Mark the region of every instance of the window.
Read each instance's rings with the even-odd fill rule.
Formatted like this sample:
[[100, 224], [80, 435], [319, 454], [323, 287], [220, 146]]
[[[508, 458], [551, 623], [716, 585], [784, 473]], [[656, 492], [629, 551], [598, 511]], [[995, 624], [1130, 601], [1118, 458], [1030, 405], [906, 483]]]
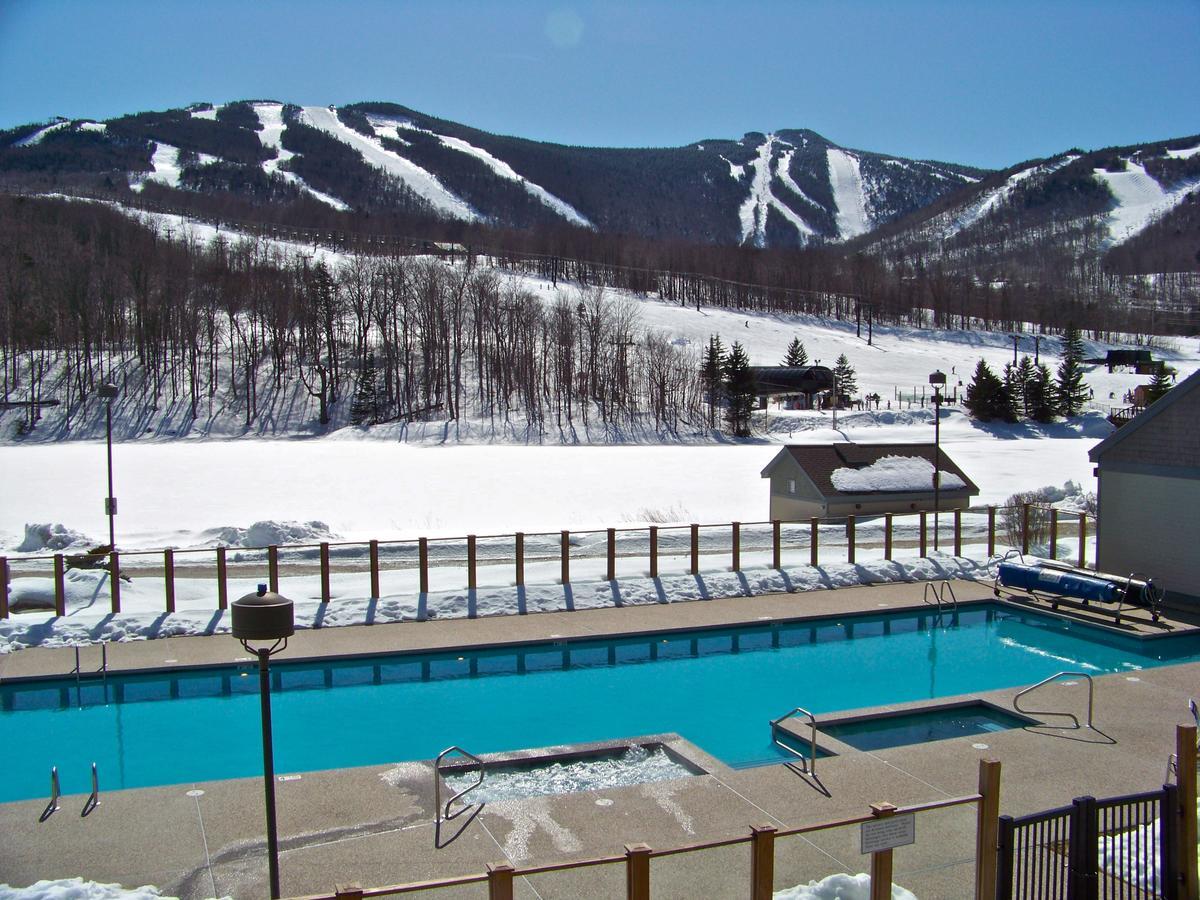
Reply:
[[794, 479], [788, 479], [787, 483], [788, 493], [793, 495], [797, 493], [796, 482]]

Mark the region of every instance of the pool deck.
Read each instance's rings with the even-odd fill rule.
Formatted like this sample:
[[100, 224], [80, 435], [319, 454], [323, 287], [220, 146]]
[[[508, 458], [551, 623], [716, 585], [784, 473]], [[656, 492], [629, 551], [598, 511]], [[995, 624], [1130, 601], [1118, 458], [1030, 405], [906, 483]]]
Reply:
[[[819, 783], [783, 764], [736, 771], [710, 760], [709, 774], [656, 784], [489, 804], [437, 827], [430, 764], [409, 763], [307, 773], [276, 784], [284, 896], [329, 892], [350, 881], [367, 887], [484, 872], [490, 862], [524, 866], [621, 853], [625, 844], [645, 843], [657, 849], [746, 834], [753, 824], [795, 827], [863, 815], [871, 802], [919, 803], [974, 793], [980, 758], [1002, 762], [1001, 811], [1017, 815], [1067, 803], [1083, 793], [1101, 797], [1160, 787], [1178, 723], [1190, 720], [1186, 701], [1200, 692], [1199, 662], [1096, 678], [1096, 731], [1040, 726], [868, 752], [845, 749], [818, 762]], [[261, 778], [102, 793], [99, 809], [81, 818], [84, 795], [64, 796], [61, 810], [39, 824], [45, 800], [0, 804], [0, 883], [22, 886], [42, 878], [84, 877], [94, 881], [159, 885], [167, 894], [186, 898], [267, 896]], [[348, 656], [639, 633], [922, 607], [923, 584], [889, 584], [824, 591], [520, 616], [331, 628], [298, 632], [281, 658]], [[921, 815], [915, 845], [896, 851], [895, 880], [924, 899], [969, 897], [973, 880], [975, 807], [961, 806]], [[746, 896], [750, 854], [745, 845], [655, 860], [651, 865], [654, 897]], [[845, 828], [776, 842], [776, 889], [837, 873], [867, 871], [870, 860], [858, 853], [858, 828]], [[247, 659], [239, 643], [226, 636], [173, 638], [109, 645], [110, 672], [226, 664]], [[624, 868], [607, 866], [518, 879], [517, 896], [548, 899], [623, 895]], [[0, 657], [0, 680], [70, 674], [76, 659], [70, 649], [31, 649]], [[1086, 690], [1057, 683], [1046, 688], [1045, 704], [1084, 714]], [[1196, 623], [1179, 614], [1156, 624], [1138, 615], [1124, 629], [1145, 635], [1191, 630]], [[955, 582], [959, 601], [992, 599], [990, 584]], [[485, 897], [485, 884], [436, 891], [435, 897]], [[974, 695], [1009, 709], [1017, 688]], [[86, 648], [83, 667], [99, 666], [99, 650]], [[346, 722], [345, 740], [354, 741], [354, 722]]]

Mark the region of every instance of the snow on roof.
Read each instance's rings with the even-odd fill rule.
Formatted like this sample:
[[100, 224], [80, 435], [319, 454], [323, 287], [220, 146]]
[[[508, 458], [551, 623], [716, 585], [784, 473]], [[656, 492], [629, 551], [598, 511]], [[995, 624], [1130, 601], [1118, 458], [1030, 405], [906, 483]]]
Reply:
[[[911, 492], [931, 489], [934, 467], [929, 461], [918, 457], [886, 456], [863, 468], [838, 468], [831, 473], [831, 481], [838, 491], [846, 493], [860, 493], [877, 491], [900, 492]], [[965, 489], [966, 483], [956, 475], [943, 470], [940, 474], [940, 487], [946, 490]]]

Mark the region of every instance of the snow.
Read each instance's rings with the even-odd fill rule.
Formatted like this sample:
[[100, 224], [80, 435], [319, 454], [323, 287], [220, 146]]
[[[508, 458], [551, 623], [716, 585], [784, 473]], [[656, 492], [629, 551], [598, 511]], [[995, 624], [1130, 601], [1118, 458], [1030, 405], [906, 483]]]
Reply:
[[[831, 481], [838, 492], [855, 493], [881, 491], [918, 491], [932, 489], [933, 464], [919, 457], [885, 456], [874, 463], [861, 469], [847, 468], [837, 468], [831, 475]], [[947, 490], [966, 488], [965, 482], [953, 473], [942, 471], [940, 475], [940, 487]]]
[[69, 127], [71, 123], [68, 121], [59, 121], [43, 128], [15, 142], [12, 146], [17, 147], [25, 147], [39, 144], [46, 136], [64, 128]]
[[79, 123], [78, 127], [81, 131], [104, 132], [108, 129], [105, 123], [89, 121], [86, 121]]
[[745, 167], [742, 165], [736, 165], [732, 162], [722, 155], [719, 155], [722, 160], [727, 163], [730, 169], [730, 175], [735, 181], [739, 181], [745, 176]]
[[97, 883], [77, 877], [55, 880], [41, 880], [27, 887], [17, 888], [0, 883], [0, 900], [171, 900], [163, 897], [158, 888], [149, 885], [127, 890], [118, 884]]
[[867, 198], [858, 158], [840, 149], [831, 147], [826, 151], [832, 192], [836, 209], [836, 219], [841, 240], [849, 240], [871, 229], [867, 208]]
[[315, 198], [340, 211], [349, 211], [349, 206], [340, 200], [310, 187], [304, 180], [294, 173], [280, 168], [280, 164], [294, 157], [294, 153], [282, 147], [281, 140], [284, 124], [282, 114], [282, 104], [272, 103], [263, 103], [252, 106], [262, 127], [258, 133], [261, 145], [275, 150], [276, 157], [262, 162], [262, 169], [267, 175], [277, 174]]
[[[811, 881], [807, 884], [773, 892], [773, 900], [870, 900], [870, 875], [863, 873], [852, 876], [844, 873], [827, 876], [820, 881]], [[891, 891], [891, 900], [916, 900], [915, 894], [893, 883]]]
[[1166, 153], [1168, 157], [1176, 159], [1188, 159], [1200, 153], [1200, 145], [1180, 150], [1174, 150], [1168, 149]]
[[1095, 177], [1107, 185], [1116, 200], [1116, 206], [1108, 215], [1106, 220], [1112, 245], [1118, 245], [1134, 237], [1155, 220], [1179, 204], [1200, 183], [1200, 179], [1192, 179], [1171, 190], [1165, 190], [1137, 161], [1126, 159], [1127, 170], [1120, 172], [1110, 172], [1104, 169], [1093, 169]]
[[178, 187], [181, 173], [181, 168], [178, 162], [179, 149], [175, 147], [164, 143], [155, 143], [151, 163], [153, 172], [142, 177], [130, 186], [134, 190], [139, 192], [147, 181], [156, 181], [173, 188]]
[[465, 201], [453, 194], [431, 173], [412, 162], [385, 148], [377, 138], [368, 137], [344, 125], [334, 112], [325, 107], [303, 107], [302, 116], [305, 123], [321, 130], [357, 150], [367, 163], [400, 180], [416, 194], [430, 203], [436, 210], [450, 217], [467, 221], [476, 221], [478, 217]]
[[973, 202], [956, 214], [949, 215], [949, 222], [942, 232], [943, 240], [977, 223], [1011, 196], [1021, 183], [1036, 175], [1049, 175], [1078, 159], [1079, 155], [1068, 155], [1056, 160], [1023, 169], [1008, 177], [1003, 184], [985, 192]]
[[[774, 195], [771, 188], [772, 170], [771, 164], [775, 143], [783, 143], [772, 133], [758, 149], [756, 158], [750, 163], [754, 173], [750, 187], [750, 193], [739, 209], [739, 217], [742, 225], [741, 244], [752, 239], [755, 246], [766, 247], [766, 230], [768, 211], [773, 208], [796, 228], [802, 239], [815, 233], [811, 227], [792, 210]], [[793, 151], [784, 151], [789, 160]], [[803, 196], [793, 182], [792, 187]]]
[[223, 106], [213, 106], [207, 109], [192, 110], [189, 115], [193, 118], [215, 121], [217, 114]]
[[820, 205], [803, 191], [790, 175], [790, 164], [795, 152], [793, 148], [782, 153], [776, 168], [776, 175], [784, 185], [801, 199], [810, 204], [820, 209]]
[[[572, 206], [513, 170], [509, 164], [497, 158], [482, 148], [476, 147], [462, 139], [426, 131], [437, 138], [445, 146], [480, 160], [499, 177], [518, 183], [533, 197], [561, 216], [574, 224], [589, 228], [595, 227]], [[418, 131], [410, 122], [386, 118], [373, 118], [369, 120], [377, 133], [391, 131], [397, 140], [403, 140], [398, 133], [398, 128], [411, 128]]]

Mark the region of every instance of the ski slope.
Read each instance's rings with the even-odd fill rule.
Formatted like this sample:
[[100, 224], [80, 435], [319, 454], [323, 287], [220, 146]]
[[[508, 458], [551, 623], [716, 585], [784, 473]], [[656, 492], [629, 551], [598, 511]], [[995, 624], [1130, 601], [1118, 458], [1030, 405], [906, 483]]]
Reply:
[[831, 147], [826, 150], [830, 181], [836, 209], [836, 219], [840, 240], [849, 240], [870, 230], [871, 226], [868, 213], [866, 192], [857, 157], [840, 149]]
[[1093, 169], [1094, 176], [1108, 187], [1117, 204], [1109, 213], [1106, 220], [1112, 245], [1119, 245], [1134, 237], [1155, 220], [1176, 206], [1200, 183], [1200, 179], [1192, 179], [1173, 189], [1168, 191], [1146, 172], [1145, 168], [1133, 159], [1125, 159], [1127, 170], [1120, 172], [1111, 172], [1104, 169]]

